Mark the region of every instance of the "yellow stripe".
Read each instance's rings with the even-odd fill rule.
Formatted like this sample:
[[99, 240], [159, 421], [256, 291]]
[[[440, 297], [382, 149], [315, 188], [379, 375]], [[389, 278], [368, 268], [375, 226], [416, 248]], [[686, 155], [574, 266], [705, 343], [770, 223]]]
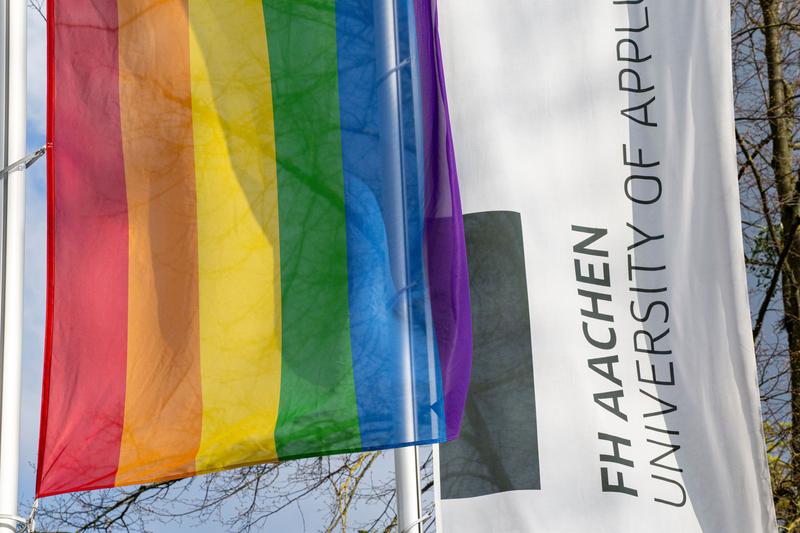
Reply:
[[201, 377], [203, 402], [202, 433], [196, 464], [198, 471], [276, 459], [274, 432], [278, 413], [281, 371], [281, 307], [277, 185], [273, 113], [267, 44], [261, 0], [189, 0], [193, 125], [197, 187]]

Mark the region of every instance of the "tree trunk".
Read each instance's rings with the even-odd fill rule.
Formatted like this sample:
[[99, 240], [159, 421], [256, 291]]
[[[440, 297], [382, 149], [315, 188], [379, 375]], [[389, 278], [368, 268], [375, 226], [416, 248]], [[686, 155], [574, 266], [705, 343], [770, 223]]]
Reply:
[[768, 116], [772, 138], [772, 154], [771, 165], [774, 172], [779, 198], [783, 240], [791, 239], [791, 247], [782, 271], [782, 293], [784, 309], [784, 328], [787, 334], [790, 369], [791, 430], [790, 441], [793, 486], [795, 491], [792, 514], [796, 516], [797, 489], [800, 485], [800, 231], [794, 231], [798, 215], [798, 201], [797, 178], [793, 175], [791, 142], [793, 116], [783, 69], [781, 10], [782, 0], [760, 0], [764, 20], [765, 52], [769, 83]]

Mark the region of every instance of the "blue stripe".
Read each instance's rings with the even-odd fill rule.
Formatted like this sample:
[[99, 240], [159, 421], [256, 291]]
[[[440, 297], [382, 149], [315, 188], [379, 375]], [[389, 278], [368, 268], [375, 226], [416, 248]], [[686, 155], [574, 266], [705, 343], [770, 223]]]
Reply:
[[[409, 286], [406, 290], [392, 279], [384, 207], [403, 199], [386, 197], [381, 166], [380, 113], [378, 95], [376, 54], [377, 48], [373, 0], [337, 0], [336, 7], [340, 113], [344, 175], [348, 262], [348, 290], [353, 370], [362, 444], [367, 450], [394, 444], [439, 441], [445, 436], [440, 382], [437, 356], [428, 349], [436, 343], [429, 342], [430, 328], [426, 328], [425, 311], [428, 305], [423, 266], [422, 237], [421, 184], [418, 179], [416, 143], [410, 69], [403, 70], [401, 117], [405, 152], [403, 168], [406, 187], [407, 266]], [[410, 335], [411, 341], [415, 427], [407, 427], [405, 414], [408, 406], [399, 401], [403, 394], [407, 366], [403, 359], [402, 340]], [[408, 55], [407, 6], [404, 0], [398, 2], [398, 27], [401, 40], [401, 58]], [[410, 324], [398, 317], [398, 304], [403, 297], [409, 300]]]

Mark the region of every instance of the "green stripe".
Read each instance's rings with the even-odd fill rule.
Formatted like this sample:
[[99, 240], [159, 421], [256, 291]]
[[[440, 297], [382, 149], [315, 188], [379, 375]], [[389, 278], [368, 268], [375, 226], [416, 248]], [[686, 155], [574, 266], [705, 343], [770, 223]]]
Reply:
[[344, 189], [338, 94], [335, 0], [263, 0], [271, 72], [277, 155], [282, 306], [282, 367], [280, 404], [276, 432], [276, 446], [280, 459], [361, 448], [353, 374], [349, 330]]

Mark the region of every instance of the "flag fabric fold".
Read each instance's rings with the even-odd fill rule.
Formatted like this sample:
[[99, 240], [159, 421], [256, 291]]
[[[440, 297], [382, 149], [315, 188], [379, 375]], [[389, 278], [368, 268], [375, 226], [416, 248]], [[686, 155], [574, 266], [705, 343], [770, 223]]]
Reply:
[[112, 0], [50, 0], [48, 22], [48, 294], [43, 399], [37, 481], [37, 496], [163, 480], [269, 461], [443, 441], [457, 435], [469, 376], [471, 331], [463, 225], [436, 31], [430, 2], [399, 0], [391, 10], [372, 0]]

